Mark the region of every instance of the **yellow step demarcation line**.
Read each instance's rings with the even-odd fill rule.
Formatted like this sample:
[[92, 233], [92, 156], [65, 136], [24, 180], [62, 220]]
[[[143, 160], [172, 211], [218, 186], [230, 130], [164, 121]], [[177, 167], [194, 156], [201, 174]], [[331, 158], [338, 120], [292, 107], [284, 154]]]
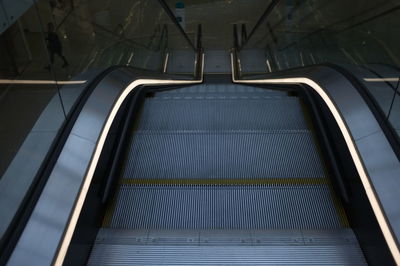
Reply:
[[[247, 179], [128, 179], [120, 179], [119, 184], [122, 185], [190, 185], [289, 185], [328, 185], [334, 206], [338, 215], [340, 223], [342, 227], [349, 227], [349, 223], [345, 212], [339, 198], [335, 195], [331, 182], [326, 178], [269, 178]], [[108, 205], [103, 222], [103, 227], [108, 227], [111, 223], [112, 218], [115, 208], [117, 195], [115, 195]]]

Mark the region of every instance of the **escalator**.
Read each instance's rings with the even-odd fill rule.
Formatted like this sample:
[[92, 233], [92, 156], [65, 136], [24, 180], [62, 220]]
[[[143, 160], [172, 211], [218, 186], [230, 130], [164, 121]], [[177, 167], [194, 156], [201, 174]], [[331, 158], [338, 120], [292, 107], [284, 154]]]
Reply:
[[239, 264], [256, 265], [366, 265], [363, 253], [351, 228], [341, 202], [333, 187], [309, 114], [308, 107], [293, 89], [272, 87], [264, 88], [231, 84], [227, 82], [210, 81], [203, 84], [147, 93], [139, 112], [129, 130], [125, 148], [122, 154], [121, 166], [114, 192], [109, 201], [88, 259], [88, 265], [234, 265]]
[[[284, 52], [284, 56], [270, 47], [271, 40], [264, 46], [257, 41], [256, 29], [268, 26], [268, 37], [277, 33], [266, 21], [279, 1], [273, 0], [247, 37], [245, 24], [240, 37], [235, 24], [232, 49], [202, 47], [202, 26], [198, 25], [195, 42], [187, 34], [165, 1], [160, 1], [164, 14], [176, 26], [163, 29], [157, 51], [147, 51], [132, 47], [131, 42], [117, 43], [102, 50], [98, 62], [109, 61], [89, 78], [78, 78], [84, 80], [75, 101], [62, 103], [68, 107], [62, 128], [56, 130], [56, 141], [43, 154], [43, 162], [36, 162], [40, 172], [32, 174], [32, 183], [23, 184], [17, 177], [9, 188], [19, 192], [18, 183], [27, 191], [20, 194], [21, 205], [11, 196], [16, 215], [9, 215], [10, 224], [6, 238], [1, 240], [0, 264], [15, 265], [391, 265], [400, 264], [398, 197], [400, 167], [400, 150], [397, 139], [391, 137], [388, 123], [365, 92], [364, 83], [388, 81], [383, 79], [372, 80], [357, 68], [341, 69], [330, 64], [317, 65], [311, 53], [312, 65], [303, 63], [303, 51], [299, 51], [300, 64], [293, 53]], [[54, 116], [54, 109], [49, 108], [39, 119], [45, 121]], [[27, 160], [20, 160], [17, 167], [22, 169]], [[156, 14], [154, 6], [149, 5], [149, 14]], [[38, 150], [29, 150], [27, 158]], [[59, 101], [60, 94], [52, 99]]]

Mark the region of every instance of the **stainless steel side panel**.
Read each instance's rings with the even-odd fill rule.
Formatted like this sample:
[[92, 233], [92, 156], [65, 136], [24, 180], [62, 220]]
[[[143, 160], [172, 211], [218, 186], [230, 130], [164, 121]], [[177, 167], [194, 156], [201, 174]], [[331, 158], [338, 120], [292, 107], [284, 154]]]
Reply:
[[241, 80], [232, 79], [237, 83], [256, 84], [307, 84], [319, 94], [326, 94], [329, 99], [323, 99], [326, 103], [330, 102], [334, 105], [328, 108], [338, 114], [336, 123], [341, 119], [344, 123], [344, 128], [340, 128], [344, 136], [349, 136], [349, 148], [374, 212], [396, 263], [400, 263], [400, 208], [398, 207], [400, 186], [400, 162], [377, 120], [368, 105], [355, 87], [346, 77], [331, 68], [322, 66], [316, 66], [292, 70]]
[[63, 258], [58, 257], [60, 249], [65, 248], [64, 238], [71, 226], [71, 220], [74, 215], [79, 216], [80, 208], [77, 214], [77, 202], [84, 200], [86, 193], [82, 198], [81, 191], [87, 190], [90, 184], [87, 180], [90, 168], [93, 163], [94, 155], [108, 120], [113, 119], [110, 115], [115, 111], [116, 101], [122, 101], [127, 96], [126, 91], [130, 84], [132, 88], [133, 81], [143, 80], [142, 84], [148, 83], [161, 84], [198, 83], [202, 81], [192, 81], [172, 80], [164, 76], [159, 76], [159, 79], [155, 79], [153, 74], [144, 72], [140, 73], [134, 70], [122, 68], [112, 71], [100, 82], [89, 97], [78, 117], [50, 176], [27, 224], [9, 260], [7, 265], [41, 265], [62, 264]]

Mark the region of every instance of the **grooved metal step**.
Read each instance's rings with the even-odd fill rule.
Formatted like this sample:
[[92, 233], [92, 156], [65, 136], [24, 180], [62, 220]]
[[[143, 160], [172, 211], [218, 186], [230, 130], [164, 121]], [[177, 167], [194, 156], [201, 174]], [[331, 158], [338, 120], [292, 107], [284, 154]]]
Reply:
[[[297, 98], [289, 97], [281, 99], [253, 99], [239, 98], [235, 99], [229, 98], [224, 99], [208, 97], [206, 102], [193, 97], [173, 97], [165, 99], [150, 99], [145, 102], [137, 130], [158, 130], [168, 131], [191, 130], [217, 131], [226, 130], [236, 130], [240, 131], [247, 130], [306, 130], [308, 129], [299, 100]], [[175, 98], [184, 99], [184, 101], [177, 101]]]
[[346, 225], [345, 217], [337, 214], [342, 212], [335, 205], [328, 186], [324, 184], [318, 185], [291, 185], [229, 186], [140, 186], [122, 185], [118, 193], [114, 210], [109, 227], [125, 229], [316, 229], [339, 228]]
[[209, 95], [207, 96], [217, 95], [230, 96], [228, 95], [237, 96], [274, 96], [287, 97], [287, 93], [286, 91], [261, 88], [256, 87], [237, 84], [201, 84], [197, 85], [189, 86], [177, 89], [161, 91], [156, 93], [155, 97], [176, 96], [200, 96]]
[[176, 101], [183, 100], [269, 100], [290, 99], [296, 99], [294, 98], [290, 98], [286, 96], [277, 95], [247, 94], [236, 94], [216, 93], [207, 93], [199, 94], [185, 93], [180, 94], [169, 94], [161, 96], [157, 94], [153, 97], [154, 96], [148, 96], [153, 100], [172, 100]]
[[90, 265], [222, 265], [312, 265], [366, 265], [363, 255], [351, 230], [243, 230], [239, 231], [231, 230], [174, 230], [170, 231], [150, 230], [124, 230], [102, 229], [98, 235], [88, 263]]
[[367, 265], [352, 231], [346, 228], [348, 224], [344, 211], [338, 199], [333, 195], [311, 131], [306, 122], [299, 99], [295, 97], [289, 97], [286, 92], [262, 89], [248, 86], [216, 84], [193, 86], [175, 90], [158, 92], [147, 98], [129, 143], [118, 190], [113, 202], [107, 210], [103, 227], [98, 234], [88, 265], [297, 265]]
[[129, 153], [126, 160], [122, 177], [127, 178], [152, 179], [178, 179], [182, 178], [205, 179], [223, 179], [242, 178], [246, 179], [259, 178], [319, 178], [325, 176], [324, 169], [316, 149], [311, 133], [307, 131], [275, 132], [220, 132], [216, 133], [198, 132], [172, 132], [168, 133], [139, 131], [134, 134], [133, 140], [129, 147]]

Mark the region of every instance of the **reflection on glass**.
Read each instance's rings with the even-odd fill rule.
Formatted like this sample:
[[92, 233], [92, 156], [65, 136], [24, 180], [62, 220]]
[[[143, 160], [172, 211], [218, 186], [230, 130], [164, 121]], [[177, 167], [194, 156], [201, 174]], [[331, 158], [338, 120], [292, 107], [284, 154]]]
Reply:
[[390, 121], [398, 136], [400, 137], [400, 77], [397, 82], [396, 90], [395, 92], [395, 96], [393, 100], [389, 115], [389, 121]]
[[[319, 64], [334, 64], [347, 70], [359, 79], [381, 108], [385, 115], [389, 115], [391, 107], [395, 94], [397, 79], [400, 75], [400, 48], [397, 30], [400, 25], [399, 17], [400, 10], [397, 2], [380, 0], [374, 1], [345, 1], [309, 0], [305, 1], [287, 0], [278, 2], [266, 19], [244, 46], [238, 48], [242, 75], [252, 75], [256, 73], [268, 73], [293, 68]], [[374, 79], [381, 79], [375, 82], [367, 81]]]
[[[43, 26], [42, 19], [36, 12], [36, 6], [32, 3], [31, 7], [14, 23], [8, 26], [0, 36], [0, 42], [2, 58], [7, 60], [1, 60], [0, 83], [0, 206], [1, 213], [0, 233], [2, 237], [24, 199], [25, 194], [29, 189], [49, 148], [65, 118], [64, 112], [60, 99], [57, 94], [58, 88], [54, 82], [55, 78], [53, 70], [49, 60], [49, 53], [45, 38], [45, 30]], [[39, 84], [31, 81], [45, 80], [48, 84]]]
[[[173, 73], [184, 73], [193, 76], [195, 53], [161, 6], [158, 1], [122, 0], [109, 1], [75, 0], [33, 0], [24, 2], [26, 10], [21, 10], [20, 15], [9, 25], [0, 29], [0, 195], [0, 233], [2, 237], [24, 199], [26, 193], [35, 180], [37, 174], [50, 148], [72, 107], [92, 78], [108, 67], [118, 65], [163, 72], [165, 66]], [[167, 54], [170, 59], [175, 51], [183, 51], [188, 54], [188, 61], [183, 71], [173, 68], [171, 63], [166, 65]], [[8, 11], [6, 5], [0, 0], [0, 23], [3, 18], [2, 14]]]
[[258, 19], [266, 8], [271, 0], [229, 0], [217, 1], [213, 0], [191, 1], [167, 0], [165, 1], [176, 16], [183, 13], [179, 9], [180, 3], [184, 3], [185, 31], [194, 44], [198, 24], [202, 24], [203, 32], [203, 46], [208, 49], [228, 49], [232, 48], [233, 41], [232, 34], [232, 24], [245, 25], [248, 31], [255, 25]]

